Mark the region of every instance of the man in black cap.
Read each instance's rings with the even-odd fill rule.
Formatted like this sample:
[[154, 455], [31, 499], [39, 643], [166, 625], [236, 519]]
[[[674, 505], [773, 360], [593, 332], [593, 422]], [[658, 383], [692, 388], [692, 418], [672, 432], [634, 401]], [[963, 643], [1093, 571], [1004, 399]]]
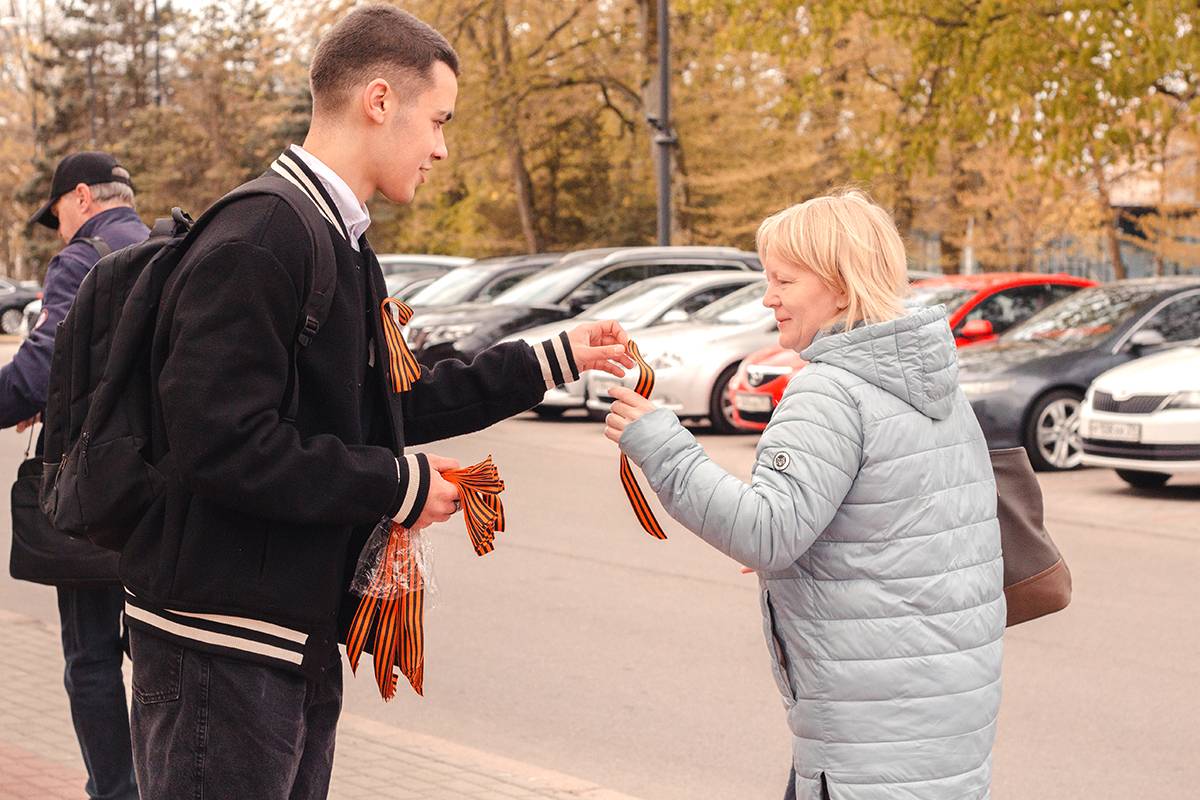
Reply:
[[[66, 246], [49, 262], [44, 283], [43, 308], [39, 320], [10, 363], [0, 369], [0, 428], [15, 426], [20, 433], [32, 425], [45, 406], [54, 341], [58, 325], [71, 306], [83, 278], [104, 254], [147, 239], [149, 231], [136, 214], [130, 175], [110, 154], [99, 152], [79, 152], [63, 158], [54, 173], [49, 199], [29, 221], [55, 230]], [[115, 581], [110, 587], [57, 589], [66, 670], [64, 678], [73, 720], [88, 775], [86, 791], [93, 800], [135, 800], [138, 796], [132, 764], [129, 725], [122, 671], [121, 617], [123, 609], [123, 588]]]

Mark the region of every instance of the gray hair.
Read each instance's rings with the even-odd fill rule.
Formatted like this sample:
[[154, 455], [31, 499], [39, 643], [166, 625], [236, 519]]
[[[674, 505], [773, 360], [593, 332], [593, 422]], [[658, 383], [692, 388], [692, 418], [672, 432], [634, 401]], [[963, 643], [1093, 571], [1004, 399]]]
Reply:
[[94, 184], [89, 187], [94, 201], [99, 203], [114, 201], [134, 208], [135, 197], [132, 187], [125, 183], [116, 181], [106, 183]]

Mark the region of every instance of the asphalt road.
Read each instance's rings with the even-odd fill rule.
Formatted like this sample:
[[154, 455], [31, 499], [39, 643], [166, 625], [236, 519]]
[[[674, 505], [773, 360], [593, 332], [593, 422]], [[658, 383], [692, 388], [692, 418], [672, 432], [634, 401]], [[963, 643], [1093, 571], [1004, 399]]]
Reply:
[[[347, 684], [346, 711], [578, 777], [645, 799], [779, 798], [788, 771], [788, 735], [762, 638], [755, 579], [659, 513], [670, 539], [656, 542], [640, 530], [619, 486], [616, 451], [594, 424], [580, 420], [542, 421], [529, 416], [427, 450], [471, 463], [492, 453], [506, 482], [507, 529], [493, 554], [476, 558], [459, 521], [434, 531], [437, 594], [427, 618], [425, 698], [404, 690], [386, 706], [377, 696], [370, 671]], [[1005, 695], [995, 761], [994, 798], [1194, 798], [1200, 769], [1194, 750], [1200, 726], [1200, 480], [1178, 481], [1155, 491], [1132, 491], [1107, 471], [1042, 476], [1051, 532], [1067, 557], [1075, 579], [1075, 600], [1066, 612], [1012, 629], [1006, 638]], [[54, 621], [54, 591], [12, 581], [0, 577], [0, 608]], [[732, 471], [746, 477], [753, 455], [754, 437], [700, 437], [713, 456]], [[0, 431], [0, 475], [14, 475], [26, 438]], [[8, 550], [9, 516], [2, 515], [0, 546]]]

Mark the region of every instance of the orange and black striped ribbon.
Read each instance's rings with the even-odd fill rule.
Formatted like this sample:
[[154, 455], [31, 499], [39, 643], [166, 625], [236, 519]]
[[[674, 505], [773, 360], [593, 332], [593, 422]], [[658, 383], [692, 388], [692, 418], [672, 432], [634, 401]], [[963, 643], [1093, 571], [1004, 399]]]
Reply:
[[[389, 361], [389, 374], [393, 391], [398, 392], [408, 391], [421, 374], [421, 367], [409, 349], [403, 337], [401, 327], [409, 323], [414, 311], [400, 300], [388, 297], [381, 302], [381, 317], [387, 346]], [[389, 311], [389, 307], [394, 305], [397, 313], [395, 319]]]
[[[627, 457], [623, 452], [620, 457], [620, 476], [625, 492], [639, 522], [647, 533], [659, 539], [668, 538], [652, 511], [637, 481]], [[627, 346], [628, 352], [638, 366], [640, 372], [638, 381], [634, 388], [635, 392], [644, 398], [649, 399], [654, 387], [655, 378], [653, 370], [642, 356], [635, 342], [630, 340]]]
[[[424, 585], [412, 547], [411, 532], [393, 521], [383, 557], [372, 578], [369, 592], [362, 597], [351, 624], [347, 640], [347, 651], [352, 671], [356, 671], [370, 633], [374, 630], [373, 662], [380, 693], [385, 701], [392, 699], [396, 691], [397, 679], [394, 667], [406, 676], [418, 695], [423, 695], [423, 607]], [[499, 496], [505, 487], [490, 456], [474, 466], [442, 472], [442, 477], [457, 486], [467, 529], [476, 553], [483, 555], [493, 550], [495, 534], [504, 530], [504, 512]]]

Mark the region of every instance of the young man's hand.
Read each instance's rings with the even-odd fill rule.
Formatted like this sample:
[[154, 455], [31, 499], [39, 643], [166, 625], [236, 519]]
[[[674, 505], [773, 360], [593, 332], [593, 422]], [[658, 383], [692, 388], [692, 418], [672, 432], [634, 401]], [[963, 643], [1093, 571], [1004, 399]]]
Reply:
[[460, 510], [458, 490], [456, 486], [443, 478], [441, 473], [448, 470], [458, 469], [461, 465], [456, 460], [434, 455], [427, 455], [431, 473], [429, 488], [424, 506], [418, 519], [412, 526], [412, 530], [419, 530], [434, 524], [448, 521], [452, 515]]
[[624, 375], [624, 368], [632, 368], [636, 365], [625, 349], [630, 338], [617, 321], [611, 320], [582, 323], [566, 333], [571, 344], [573, 358], [580, 372], [587, 370], [600, 370], [620, 377]]

